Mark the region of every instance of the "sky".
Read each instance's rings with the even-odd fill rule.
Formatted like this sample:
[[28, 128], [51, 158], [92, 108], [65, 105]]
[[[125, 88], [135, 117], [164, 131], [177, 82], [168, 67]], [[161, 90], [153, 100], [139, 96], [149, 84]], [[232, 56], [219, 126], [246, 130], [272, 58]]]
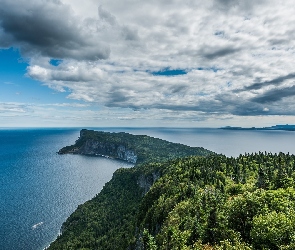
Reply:
[[150, 126], [163, 127], [218, 127], [225, 126], [260, 127], [278, 124], [295, 124], [295, 9], [293, 0], [210, 0], [204, 1], [194, 0], [86, 0], [82, 2], [77, 0], [0, 0], [0, 127], [96, 127], [109, 126], [146, 127]]

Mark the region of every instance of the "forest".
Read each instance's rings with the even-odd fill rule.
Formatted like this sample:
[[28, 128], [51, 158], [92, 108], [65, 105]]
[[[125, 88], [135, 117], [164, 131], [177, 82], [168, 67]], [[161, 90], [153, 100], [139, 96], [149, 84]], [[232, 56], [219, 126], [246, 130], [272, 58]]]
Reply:
[[263, 152], [244, 154], [236, 158], [213, 154], [170, 158], [165, 161], [157, 162], [142, 162], [129, 169], [120, 169], [115, 172], [113, 177], [96, 197], [82, 205], [69, 217], [62, 227], [62, 234], [50, 245], [49, 249], [130, 249], [139, 249], [145, 250], [170, 249], [223, 250], [253, 249], [264, 250], [295, 249], [295, 156], [283, 153], [275, 154]]
[[141, 234], [142, 249], [274, 249], [295, 249], [295, 198], [294, 181], [295, 155], [260, 153], [241, 155], [236, 158], [228, 158], [224, 156], [198, 157], [191, 157], [180, 159], [164, 165], [163, 175], [151, 188], [141, 202], [139, 212], [137, 216], [137, 226]]
[[178, 143], [174, 143], [164, 140], [145, 135], [133, 135], [125, 132], [115, 133], [82, 129], [79, 138], [74, 145], [67, 146], [59, 150], [59, 154], [71, 153], [90, 154], [94, 154], [93, 149], [91, 150], [87, 149], [87, 145], [92, 144], [98, 147], [98, 145], [103, 146], [109, 150], [105, 153], [116, 158], [116, 147], [120, 145], [125, 147], [126, 149], [134, 151], [137, 156], [136, 164], [151, 162], [160, 162], [177, 157], [181, 157], [193, 155], [206, 156], [215, 153], [202, 147], [192, 147]]

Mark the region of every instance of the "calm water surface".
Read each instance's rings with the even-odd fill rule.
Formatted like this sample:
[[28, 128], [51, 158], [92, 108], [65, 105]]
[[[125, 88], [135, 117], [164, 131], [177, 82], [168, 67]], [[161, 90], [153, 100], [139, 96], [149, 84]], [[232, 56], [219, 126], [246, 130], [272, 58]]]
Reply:
[[[262, 151], [273, 152], [282, 152], [295, 154], [295, 131], [272, 131], [238, 130], [227, 130], [208, 128], [135, 128], [123, 128], [125, 132], [136, 134], [144, 134], [174, 142], [185, 144], [191, 146], [197, 146], [206, 148], [215, 152], [224, 154], [227, 156], [239, 156], [239, 154]], [[116, 128], [111, 129], [103, 129], [115, 132], [123, 130]]]
[[0, 179], [1, 183], [0, 190], [0, 250], [35, 250], [42, 249], [55, 239], [62, 223], [76, 208], [80, 204], [94, 197], [101, 189], [106, 182], [110, 180], [114, 171], [119, 168], [133, 166], [124, 162], [98, 157], [90, 157], [75, 155], [57, 155], [56, 152], [63, 146], [72, 144], [79, 137], [79, 130], [0, 130]]
[[[2, 129], [0, 135], [0, 250], [37, 250], [42, 249], [55, 239], [62, 223], [76, 208], [80, 204], [94, 197], [102, 188], [105, 183], [110, 180], [114, 171], [121, 167], [131, 167], [132, 165], [119, 161], [97, 157], [91, 157], [75, 155], [57, 155], [56, 152], [63, 146], [73, 144], [79, 135], [79, 129], [25, 129], [12, 130]], [[210, 150], [230, 156], [237, 156], [241, 153], [259, 151], [295, 153], [295, 132], [279, 131], [233, 131], [214, 129], [131, 128], [130, 128], [96, 128], [100, 130], [115, 132], [122, 131], [135, 134], [143, 134], [193, 146], [201, 146]]]

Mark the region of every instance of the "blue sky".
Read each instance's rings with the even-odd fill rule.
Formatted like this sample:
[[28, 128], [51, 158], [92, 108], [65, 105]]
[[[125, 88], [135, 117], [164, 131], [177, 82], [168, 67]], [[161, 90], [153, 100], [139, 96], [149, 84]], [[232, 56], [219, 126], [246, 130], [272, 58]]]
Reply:
[[268, 126], [276, 124], [295, 124], [295, 73], [293, 65], [295, 57], [295, 23], [293, 2], [289, 0], [282, 3], [275, 1], [210, 0], [205, 2], [181, 1], [135, 1], [102, 0], [98, 3], [94, 0], [86, 0], [82, 6], [78, 0], [20, 0], [16, 2], [8, 0], [0, 0], [0, 127], [58, 127], [141, 126], [203, 127], [238, 126]]
[[0, 97], [2, 102], [39, 103], [61, 103], [65, 100], [66, 94], [60, 92], [56, 92], [49, 88], [43, 85], [42, 82], [34, 80], [26, 75], [26, 68], [30, 65], [22, 57], [18, 49], [11, 48], [0, 50], [0, 76], [1, 90]]

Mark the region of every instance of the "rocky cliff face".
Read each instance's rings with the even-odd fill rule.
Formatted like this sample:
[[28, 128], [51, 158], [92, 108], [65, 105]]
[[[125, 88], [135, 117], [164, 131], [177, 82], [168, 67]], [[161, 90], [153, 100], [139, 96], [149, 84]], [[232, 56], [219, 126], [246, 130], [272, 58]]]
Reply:
[[131, 163], [136, 163], [137, 159], [137, 155], [135, 151], [128, 149], [125, 145], [110, 143], [104, 143], [96, 140], [88, 139], [81, 147], [74, 152], [72, 152], [76, 154], [91, 155], [97, 155], [110, 157], [127, 161]]
[[151, 187], [155, 182], [155, 181], [161, 177], [161, 173], [159, 171], [155, 171], [148, 175], [140, 175], [137, 181], [137, 183], [144, 191], [143, 195], [144, 195], [148, 192]]

